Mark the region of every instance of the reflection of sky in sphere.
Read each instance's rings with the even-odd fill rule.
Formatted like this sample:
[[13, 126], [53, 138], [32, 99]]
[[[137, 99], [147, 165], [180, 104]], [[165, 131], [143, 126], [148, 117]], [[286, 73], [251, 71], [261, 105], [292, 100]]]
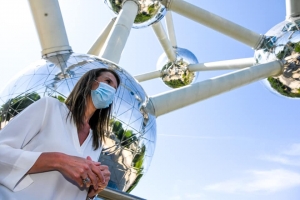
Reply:
[[254, 57], [257, 64], [261, 64], [272, 61], [277, 60], [281, 60], [284, 65], [283, 73], [281, 75], [267, 78], [264, 82], [271, 91], [275, 93], [285, 97], [296, 98], [300, 97], [300, 18], [296, 18], [289, 21], [284, 21], [278, 24], [268, 31], [265, 35], [267, 36], [264, 44], [265, 44], [264, 48], [255, 51]]
[[128, 191], [132, 190], [149, 167], [155, 149], [156, 133], [156, 124], [155, 117], [147, 113], [142, 106], [149, 100], [143, 89], [135, 79], [124, 70], [113, 64], [93, 56], [82, 54], [62, 54], [43, 59], [34, 63], [25, 71], [21, 73], [8, 84], [0, 94], [0, 102], [1, 106], [0, 110], [1, 126], [3, 128], [7, 122], [29, 105], [42, 97], [49, 96], [56, 98], [62, 102], [64, 102], [68, 95], [82, 75], [91, 69], [100, 68], [110, 68], [115, 70], [119, 75], [121, 79], [121, 84], [118, 90], [114, 101], [113, 114], [110, 124], [111, 126], [110, 131], [106, 136], [106, 142], [100, 159], [101, 163], [108, 165], [111, 172], [111, 180], [108, 186], [124, 191]]

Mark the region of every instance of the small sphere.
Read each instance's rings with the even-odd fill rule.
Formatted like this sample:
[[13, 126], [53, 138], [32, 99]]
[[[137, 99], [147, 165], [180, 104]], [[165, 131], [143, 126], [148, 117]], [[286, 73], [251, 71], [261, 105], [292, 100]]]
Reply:
[[168, 86], [172, 88], [177, 88], [189, 85], [193, 83], [196, 79], [198, 74], [197, 72], [192, 72], [188, 70], [188, 65], [198, 63], [198, 61], [194, 54], [188, 50], [182, 48], [176, 47], [174, 49], [176, 53], [176, 60], [175, 62], [169, 61], [165, 53], [162, 54], [159, 59], [157, 63], [157, 69], [161, 70], [162, 74], [161, 78], [164, 83]]
[[261, 64], [272, 61], [277, 60], [281, 60], [284, 65], [283, 71], [281, 75], [268, 77], [264, 82], [271, 91], [281, 96], [292, 98], [300, 98], [300, 18], [293, 18], [286, 21], [284, 21], [278, 24], [268, 31], [265, 35], [266, 37], [264, 41], [263, 48], [256, 50], [254, 56], [256, 64]]
[[[139, 5], [139, 9], [134, 22], [133, 28], [143, 28], [155, 23], [159, 21], [165, 16], [167, 11], [165, 6], [162, 4], [157, 0], [133, 0]], [[108, 6], [115, 14], [119, 14], [123, 4], [126, 0], [106, 0], [104, 1]]]

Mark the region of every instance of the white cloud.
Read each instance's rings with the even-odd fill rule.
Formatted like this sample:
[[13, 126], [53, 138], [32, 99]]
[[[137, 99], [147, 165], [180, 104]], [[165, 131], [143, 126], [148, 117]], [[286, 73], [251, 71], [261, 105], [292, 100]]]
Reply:
[[195, 194], [186, 194], [185, 196], [186, 198], [184, 199], [201, 199], [205, 197], [203, 194], [197, 194], [193, 193]]
[[173, 196], [168, 199], [170, 200], [181, 200], [182, 199], [181, 196], [177, 195], [175, 196]]
[[297, 144], [294, 144], [287, 150], [283, 152], [283, 154], [291, 156], [300, 156], [300, 143], [295, 143]]
[[291, 188], [296, 186], [300, 186], [300, 174], [291, 171], [280, 169], [275, 170], [265, 171], [254, 171], [248, 172], [248, 176], [245, 178], [230, 180], [210, 185], [206, 186], [204, 190], [216, 191], [228, 193], [245, 192], [276, 192], [282, 190]]
[[[188, 200], [203, 199], [207, 199], [204, 194], [196, 193], [193, 193], [189, 194], [182, 194], [173, 196], [168, 199], [170, 200]], [[181, 191], [180, 189], [179, 191]]]
[[158, 136], [173, 137], [188, 138], [195, 139], [212, 140], [249, 140], [248, 138], [238, 137], [221, 136], [204, 136], [190, 135], [186, 135], [170, 134], [157, 134]]
[[284, 156], [272, 156], [269, 155], [265, 156], [261, 156], [261, 159], [268, 161], [279, 163], [285, 165], [296, 166], [300, 166], [300, 159], [296, 158], [298, 159], [291, 158]]
[[184, 179], [186, 180], [178, 180], [174, 181], [173, 185], [172, 196], [168, 197], [169, 200], [187, 200], [206, 199], [206, 200], [209, 198], [201, 191], [199, 191], [200, 187], [196, 181], [194, 180], [188, 179]]
[[296, 166], [300, 166], [300, 144], [298, 143], [294, 143], [296, 144], [292, 144], [288, 149], [281, 152], [277, 155], [269, 155], [261, 156], [260, 158], [264, 160], [279, 163], [285, 165]]

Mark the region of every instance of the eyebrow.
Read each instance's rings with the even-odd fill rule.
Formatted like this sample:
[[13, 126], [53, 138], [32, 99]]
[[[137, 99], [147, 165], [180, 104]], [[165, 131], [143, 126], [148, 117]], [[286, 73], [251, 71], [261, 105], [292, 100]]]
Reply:
[[[114, 83], [112, 79], [108, 76], [103, 75], [106, 76], [104, 77], [108, 79], [113, 83]], [[115, 90], [117, 88], [117, 84], [116, 86]]]

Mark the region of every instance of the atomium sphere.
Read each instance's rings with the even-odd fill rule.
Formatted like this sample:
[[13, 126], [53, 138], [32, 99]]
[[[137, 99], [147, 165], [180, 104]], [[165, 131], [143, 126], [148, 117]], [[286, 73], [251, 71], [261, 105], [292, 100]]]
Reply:
[[[133, 28], [143, 28], [155, 23], [159, 21], [165, 16], [167, 11], [165, 6], [162, 4], [157, 0], [133, 0], [138, 4], [139, 8], [139, 9], [135, 19], [134, 22]], [[104, 1], [108, 6], [115, 14], [119, 14], [119, 13], [122, 8], [123, 3], [128, 0], [104, 0]]]
[[15, 116], [32, 103], [43, 97], [48, 96], [55, 98], [62, 102], [67, 98], [70, 92], [82, 75], [89, 70], [97, 68], [107, 68], [114, 69], [119, 75], [121, 79], [121, 83], [117, 91], [114, 101], [113, 112], [113, 116], [110, 122], [110, 130], [106, 135], [105, 142], [99, 161], [104, 164], [109, 166], [111, 173], [111, 179], [108, 186], [121, 191], [130, 192], [138, 183], [140, 179], [149, 167], [154, 152], [156, 139], [156, 121], [155, 117], [147, 112], [144, 108], [148, 98], [142, 87], [133, 77], [120, 67], [110, 62], [91, 55], [69, 53], [49, 57], [32, 64], [29, 68], [22, 72], [12, 80], [0, 93], [0, 116], [2, 128]]
[[271, 91], [289, 98], [300, 98], [300, 30], [300, 18], [294, 18], [280, 23], [275, 26], [265, 34], [266, 38], [264, 44], [264, 48], [255, 51], [255, 55], [254, 55], [256, 64], [260, 64], [276, 60], [281, 60], [284, 65], [283, 71], [281, 75], [269, 77], [264, 81], [268, 88], [271, 88]]
[[176, 47], [174, 49], [176, 53], [176, 61], [174, 62], [169, 61], [165, 53], [162, 54], [159, 59], [156, 66], [159, 71], [160, 69], [162, 73], [161, 77], [163, 82], [168, 86], [172, 88], [177, 88], [189, 85], [193, 83], [197, 78], [198, 73], [196, 72], [192, 72], [188, 70], [188, 65], [198, 63], [198, 61], [194, 54], [188, 50], [183, 48]]

